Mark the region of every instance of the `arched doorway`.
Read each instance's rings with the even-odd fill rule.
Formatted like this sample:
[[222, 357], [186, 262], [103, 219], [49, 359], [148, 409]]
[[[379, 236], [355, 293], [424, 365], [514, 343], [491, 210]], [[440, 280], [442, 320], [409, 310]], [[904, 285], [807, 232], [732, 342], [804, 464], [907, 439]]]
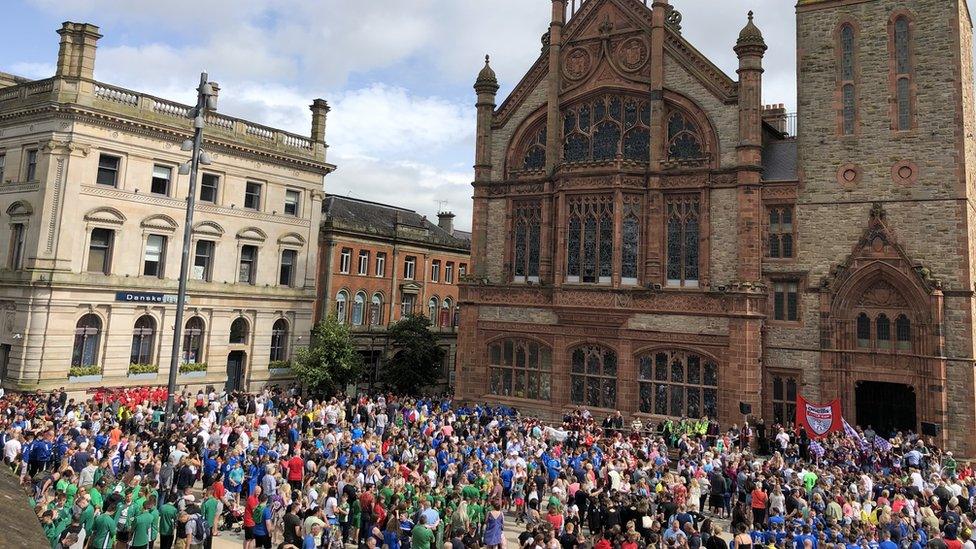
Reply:
[[228, 393], [242, 389], [244, 384], [244, 374], [246, 367], [246, 352], [237, 350], [232, 352], [228, 355], [227, 366], [227, 377], [225, 383], [225, 388]]
[[855, 384], [856, 423], [863, 428], [872, 427], [877, 433], [888, 436], [898, 431], [917, 431], [917, 405], [915, 389], [911, 385], [897, 383], [866, 381], [860, 381]]

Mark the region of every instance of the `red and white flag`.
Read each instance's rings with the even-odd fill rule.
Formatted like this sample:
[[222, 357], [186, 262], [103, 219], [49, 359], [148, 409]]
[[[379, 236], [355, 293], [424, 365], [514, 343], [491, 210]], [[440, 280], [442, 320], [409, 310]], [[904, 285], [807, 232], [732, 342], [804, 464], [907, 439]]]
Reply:
[[798, 395], [796, 411], [796, 425], [805, 429], [809, 437], [815, 439], [823, 438], [830, 433], [843, 429], [843, 422], [840, 399], [836, 399], [826, 404], [808, 403], [804, 397]]

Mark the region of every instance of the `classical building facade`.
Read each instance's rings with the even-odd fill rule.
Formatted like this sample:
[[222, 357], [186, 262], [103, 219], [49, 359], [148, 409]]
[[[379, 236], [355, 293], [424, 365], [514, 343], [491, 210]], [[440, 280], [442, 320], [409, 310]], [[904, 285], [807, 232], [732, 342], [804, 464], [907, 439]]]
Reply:
[[[768, 421], [790, 421], [798, 393], [815, 402], [840, 398], [850, 422], [886, 429], [919, 429], [928, 422], [959, 434], [976, 430], [973, 311], [974, 158], [971, 18], [963, 0], [800, 0], [796, 10], [798, 61], [798, 112], [795, 118], [778, 105], [762, 105], [763, 57], [768, 48], [751, 14], [733, 45], [740, 65], [733, 80], [683, 38], [680, 25], [694, 24], [693, 12], [682, 15], [665, 0], [555, 0], [541, 55], [503, 103], [496, 108], [497, 79], [487, 63], [477, 80], [477, 132], [471, 274], [462, 285], [457, 394], [464, 399], [501, 401], [549, 416], [578, 405], [651, 417], [713, 415], [725, 424], [741, 422], [740, 403]], [[949, 445], [970, 454], [976, 450], [970, 437], [954, 437]]]
[[[6, 388], [41, 389], [70, 385], [73, 390], [105, 385], [164, 384], [169, 372], [188, 180], [177, 168], [190, 157], [179, 145], [193, 134], [187, 106], [93, 80], [98, 27], [86, 24], [64, 23], [55, 76], [35, 81], [3, 77], [0, 95], [0, 243], [0, 377]], [[201, 167], [191, 246], [192, 260], [181, 362], [198, 365], [178, 377], [180, 384], [247, 385], [268, 382], [270, 365], [283, 365], [295, 348], [307, 343], [313, 317], [318, 229], [325, 176], [335, 168], [325, 160], [326, 102], [315, 100], [311, 136], [300, 136], [219, 114], [207, 115], [204, 148], [213, 158], [213, 164]]]
[[445, 353], [442, 382], [450, 384], [455, 362], [459, 314], [458, 283], [467, 273], [470, 260], [470, 234], [453, 228], [454, 213], [440, 212], [437, 225], [410, 209], [328, 194], [323, 203], [321, 230], [319, 240], [319, 289], [316, 306], [317, 320], [331, 314], [349, 326], [373, 378], [396, 350], [387, 337], [387, 328], [408, 314], [423, 314], [431, 320], [432, 329]]

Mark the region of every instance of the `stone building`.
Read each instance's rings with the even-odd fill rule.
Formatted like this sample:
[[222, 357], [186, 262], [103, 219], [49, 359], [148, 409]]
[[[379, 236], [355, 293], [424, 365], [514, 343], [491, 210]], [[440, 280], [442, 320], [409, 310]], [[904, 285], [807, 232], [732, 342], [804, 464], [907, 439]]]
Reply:
[[458, 297], [458, 281], [467, 274], [470, 257], [470, 234], [453, 228], [454, 213], [440, 212], [437, 225], [414, 211], [394, 206], [328, 194], [323, 203], [319, 249], [318, 298], [316, 304], [316, 319], [331, 314], [349, 325], [373, 380], [385, 361], [396, 353], [387, 336], [387, 328], [405, 315], [422, 314], [431, 319], [432, 329], [445, 353], [443, 368], [445, 382], [449, 382], [454, 368], [459, 314]]
[[[188, 106], [93, 80], [98, 27], [68, 22], [57, 32], [62, 35], [55, 76], [33, 82], [4, 76], [0, 84], [0, 243], [0, 374], [4, 387], [22, 389], [165, 383], [169, 372], [188, 180], [177, 168], [191, 156], [179, 146], [193, 134], [192, 121], [186, 117]], [[313, 316], [318, 229], [325, 176], [335, 168], [325, 160], [326, 102], [313, 102], [311, 136], [295, 135], [218, 113], [206, 118], [204, 146], [214, 162], [201, 168], [191, 247], [192, 263], [181, 362], [206, 365], [205, 371], [180, 375], [178, 383], [238, 386], [265, 383], [270, 378], [269, 365], [283, 365], [295, 348], [307, 343]], [[142, 364], [140, 372], [158, 366], [158, 373], [130, 375], [131, 364]], [[88, 375], [71, 380], [70, 373]]]
[[[496, 108], [497, 79], [487, 63], [477, 80], [477, 129], [471, 276], [462, 284], [458, 392], [463, 399], [492, 399], [551, 416], [577, 405], [647, 416], [715, 416], [725, 424], [741, 422], [740, 403], [770, 422], [790, 421], [798, 393], [815, 402], [840, 398], [850, 422], [886, 429], [919, 429], [928, 422], [959, 434], [976, 430], [974, 403], [973, 245], [976, 228], [970, 193], [976, 193], [971, 20], [964, 0], [800, 0], [796, 8], [798, 113], [793, 117], [779, 105], [761, 105], [765, 41], [751, 14], [733, 45], [739, 64], [735, 80], [722, 72], [681, 35], [681, 26], [694, 24], [694, 13], [681, 14], [665, 0], [556, 0], [541, 54], [501, 106]], [[972, 437], [954, 437], [951, 446], [970, 455], [976, 450]]]

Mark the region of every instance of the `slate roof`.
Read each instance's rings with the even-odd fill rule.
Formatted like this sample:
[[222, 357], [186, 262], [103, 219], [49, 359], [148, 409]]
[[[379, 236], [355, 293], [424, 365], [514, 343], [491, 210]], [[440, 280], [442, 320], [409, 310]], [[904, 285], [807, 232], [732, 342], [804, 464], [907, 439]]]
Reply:
[[791, 181], [797, 179], [797, 141], [793, 139], [769, 141], [763, 149], [763, 170], [762, 179], [766, 181]]
[[322, 206], [323, 212], [322, 228], [347, 231], [432, 245], [454, 248], [465, 251], [470, 251], [470, 233], [455, 230], [453, 235], [415, 211], [395, 206], [335, 195], [327, 194]]

